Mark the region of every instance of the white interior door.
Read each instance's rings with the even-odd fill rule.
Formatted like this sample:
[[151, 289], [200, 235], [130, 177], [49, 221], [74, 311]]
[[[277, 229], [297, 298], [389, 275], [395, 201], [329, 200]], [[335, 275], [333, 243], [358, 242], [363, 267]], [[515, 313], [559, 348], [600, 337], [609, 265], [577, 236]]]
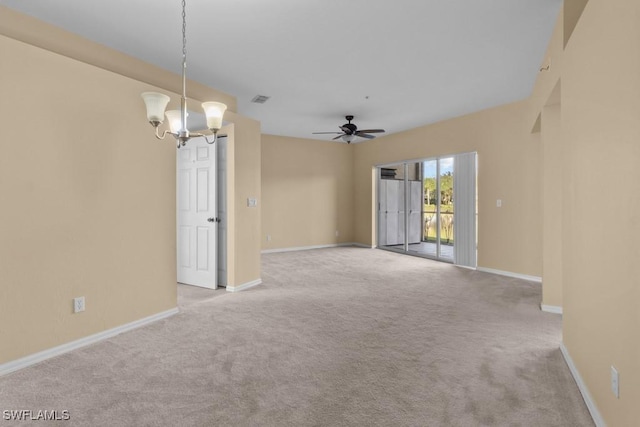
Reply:
[[210, 145], [202, 138], [196, 138], [189, 141], [185, 147], [181, 147], [177, 153], [177, 280], [181, 283], [213, 289], [217, 288], [217, 265], [216, 176], [216, 145]]

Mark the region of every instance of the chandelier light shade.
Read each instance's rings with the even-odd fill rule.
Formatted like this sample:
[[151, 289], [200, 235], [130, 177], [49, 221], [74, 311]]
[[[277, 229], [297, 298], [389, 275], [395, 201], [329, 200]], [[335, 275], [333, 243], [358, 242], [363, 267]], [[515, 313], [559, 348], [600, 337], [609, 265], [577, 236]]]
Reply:
[[168, 110], [165, 114], [169, 123], [170, 133], [177, 134], [183, 129], [182, 124], [181, 110]]
[[152, 92], [145, 92], [141, 94], [141, 95], [144, 100], [147, 110], [147, 116], [148, 120], [152, 123], [156, 122], [161, 125], [164, 120], [164, 113], [167, 106], [170, 100], [169, 96], [160, 93]]
[[224, 114], [227, 108], [225, 104], [218, 102], [211, 101], [202, 103], [202, 108], [204, 109], [206, 117], [207, 125], [208, 129], [215, 129], [219, 130], [221, 127]]
[[[170, 134], [176, 138], [178, 148], [185, 145], [188, 140], [194, 137], [204, 137], [207, 143], [212, 144], [215, 142], [217, 134], [222, 126], [223, 118], [225, 112], [227, 108], [225, 104], [218, 102], [205, 102], [201, 104], [206, 116], [207, 128], [214, 135], [210, 141], [206, 134], [198, 133], [190, 133], [188, 129], [187, 120], [188, 114], [187, 109], [186, 86], [186, 70], [187, 66], [186, 57], [186, 0], [182, 0], [182, 34], [183, 38], [182, 65], [182, 86], [181, 109], [165, 111], [171, 97], [164, 94], [155, 92], [145, 92], [141, 94], [146, 106], [148, 122], [155, 128], [155, 134], [158, 139], [164, 139], [167, 134]], [[160, 133], [159, 126], [163, 124], [165, 114], [169, 122], [169, 129]]]

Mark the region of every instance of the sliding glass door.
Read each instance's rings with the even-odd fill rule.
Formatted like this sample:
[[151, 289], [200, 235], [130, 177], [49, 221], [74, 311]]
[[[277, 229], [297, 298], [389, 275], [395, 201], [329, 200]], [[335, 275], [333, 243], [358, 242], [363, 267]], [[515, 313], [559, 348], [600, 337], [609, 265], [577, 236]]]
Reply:
[[[429, 159], [416, 162], [405, 162], [378, 167], [378, 247], [436, 259], [449, 262], [457, 262], [457, 253], [463, 253], [464, 265], [475, 266], [475, 224], [476, 214], [475, 173], [475, 153]], [[464, 218], [464, 228], [456, 232], [456, 218]], [[464, 248], [456, 248], [456, 241], [461, 235]], [[464, 199], [462, 212], [456, 212], [457, 203]], [[468, 227], [472, 218], [473, 228]], [[462, 189], [458, 195], [458, 189]]]
[[421, 244], [411, 246], [408, 250], [427, 256], [452, 262], [454, 258], [453, 217], [454, 213], [453, 174], [453, 167], [454, 161], [453, 157], [430, 159], [422, 162], [422, 174], [421, 179], [423, 195], [422, 226]]

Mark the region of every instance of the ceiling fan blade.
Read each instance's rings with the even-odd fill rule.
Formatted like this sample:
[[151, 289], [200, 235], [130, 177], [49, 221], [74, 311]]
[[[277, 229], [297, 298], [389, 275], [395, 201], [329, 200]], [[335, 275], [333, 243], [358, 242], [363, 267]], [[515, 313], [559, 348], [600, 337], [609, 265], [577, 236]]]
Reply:
[[386, 131], [383, 129], [366, 129], [364, 130], [359, 130], [355, 133], [361, 133], [359, 132], [366, 133], [383, 133]]
[[374, 139], [375, 137], [374, 135], [370, 135], [365, 133], [360, 132], [356, 132], [356, 134], [359, 138], [360, 137], [368, 139]]
[[346, 134], [341, 134], [336, 137], [332, 139], [335, 140], [336, 140], [340, 138]]
[[311, 134], [341, 134], [341, 132], [314, 132]]

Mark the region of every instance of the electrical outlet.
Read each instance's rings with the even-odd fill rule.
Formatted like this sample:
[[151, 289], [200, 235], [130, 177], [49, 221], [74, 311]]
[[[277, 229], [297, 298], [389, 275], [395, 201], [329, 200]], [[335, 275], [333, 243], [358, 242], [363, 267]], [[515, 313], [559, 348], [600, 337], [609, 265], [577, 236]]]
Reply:
[[338, 237], [339, 237], [339, 232], [337, 229], [335, 232], [335, 236]]
[[250, 207], [256, 207], [257, 205], [257, 199], [251, 197], [247, 199], [247, 206]]
[[617, 398], [619, 398], [619, 374], [615, 367], [611, 365], [611, 387], [612, 391], [616, 397]]
[[501, 199], [497, 199], [496, 202], [496, 207], [500, 208], [501, 206], [502, 208], [502, 201]]
[[268, 243], [269, 242], [271, 241], [271, 235], [267, 235], [266, 239]]
[[82, 297], [78, 297], [73, 299], [73, 313], [77, 313], [85, 311], [85, 298], [83, 295]]

